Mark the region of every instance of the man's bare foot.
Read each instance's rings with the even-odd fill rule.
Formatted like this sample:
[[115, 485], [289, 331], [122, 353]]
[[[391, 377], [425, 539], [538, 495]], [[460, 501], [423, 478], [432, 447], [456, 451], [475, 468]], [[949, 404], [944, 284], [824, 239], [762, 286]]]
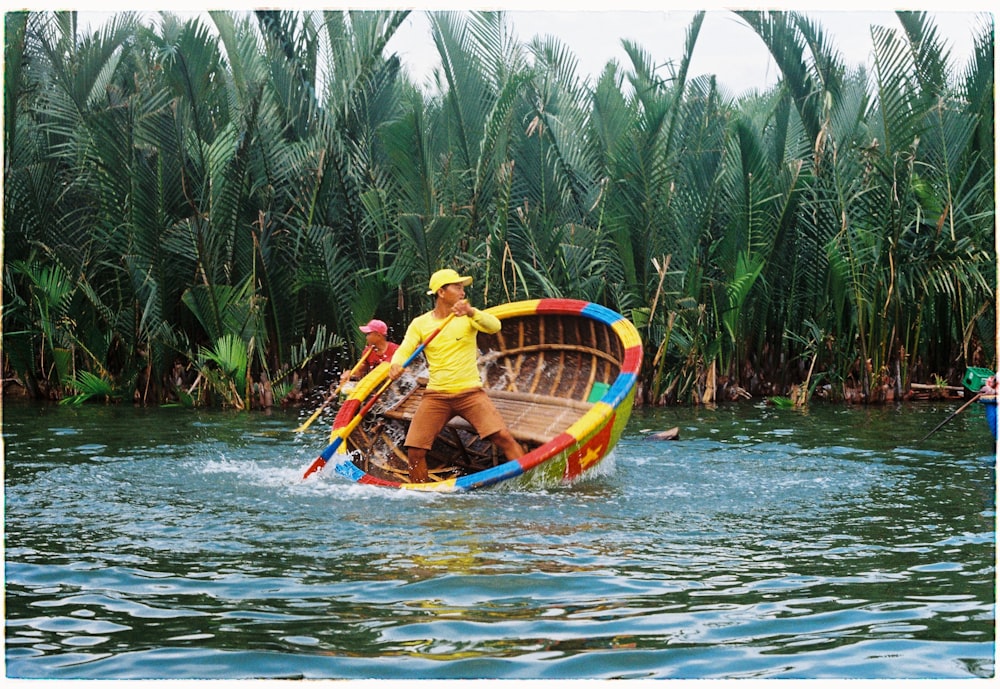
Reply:
[[409, 464], [409, 478], [411, 483], [424, 483], [428, 482], [428, 474], [426, 462], [422, 460], [411, 460]]

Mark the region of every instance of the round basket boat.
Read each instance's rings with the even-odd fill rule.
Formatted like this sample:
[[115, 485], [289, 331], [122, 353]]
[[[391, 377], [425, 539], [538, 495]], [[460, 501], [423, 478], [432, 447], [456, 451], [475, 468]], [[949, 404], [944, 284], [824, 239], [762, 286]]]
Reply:
[[[633, 324], [617, 312], [593, 303], [564, 299], [542, 299], [503, 304], [485, 310], [501, 320], [501, 330], [493, 335], [478, 334], [479, 364], [483, 386], [527, 454], [509, 462], [491, 442], [481, 439], [464, 419], [455, 416], [441, 431], [427, 457], [430, 483], [410, 483], [403, 439], [426, 387], [425, 367], [415, 361], [374, 407], [368, 404], [368, 398], [385, 387], [389, 366], [383, 363], [361, 380], [345, 401], [334, 421], [333, 435], [348, 432], [331, 458], [337, 473], [359, 483], [398, 488], [442, 492], [469, 491], [513, 480], [571, 481], [596, 467], [615, 446], [631, 414], [642, 355], [641, 341]], [[360, 422], [356, 417], [367, 405], [372, 407]]]

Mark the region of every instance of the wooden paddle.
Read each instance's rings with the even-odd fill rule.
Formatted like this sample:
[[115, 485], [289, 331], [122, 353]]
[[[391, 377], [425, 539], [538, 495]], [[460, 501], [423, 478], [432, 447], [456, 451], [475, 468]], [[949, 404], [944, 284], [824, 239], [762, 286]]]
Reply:
[[980, 398], [984, 393], [980, 392], [975, 395], [971, 399], [950, 415], [936, 427], [918, 441], [918, 444], [925, 440], [942, 427]]
[[[302, 424], [294, 430], [296, 432], [304, 432], [316, 419], [320, 414], [340, 392], [346, 381], [340, 384], [324, 401], [320, 407]], [[372, 345], [368, 345], [363, 351], [361, 357], [351, 371], [348, 381], [358, 372], [364, 363], [373, 347]]]
[[[386, 380], [372, 395], [347, 425], [335, 431], [335, 437], [304, 473], [303, 480], [324, 467], [326, 463], [345, 439], [351, 434], [374, 405], [383, 392], [390, 386], [393, 380], [387, 376]], [[450, 313], [443, 323], [427, 337], [404, 362], [402, 366], [405, 369], [445, 327], [455, 317], [455, 313]]]

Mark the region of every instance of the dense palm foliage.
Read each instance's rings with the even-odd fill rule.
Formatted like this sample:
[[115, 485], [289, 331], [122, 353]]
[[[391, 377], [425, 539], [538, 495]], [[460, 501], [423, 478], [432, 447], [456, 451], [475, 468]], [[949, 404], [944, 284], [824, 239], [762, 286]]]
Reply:
[[719, 393], [785, 393], [792, 384], [880, 400], [936, 375], [954, 379], [968, 365], [996, 364], [994, 209], [993, 25], [984, 17], [970, 64], [954, 66], [926, 14], [898, 13], [899, 29], [872, 28], [873, 70], [844, 65], [820, 26], [796, 13], [739, 12], [769, 49], [783, 76], [774, 89], [733, 99], [720, 92], [713, 78], [688, 73], [704, 15], [691, 22], [681, 60], [664, 75], [641, 48], [626, 44], [630, 65], [609, 64], [595, 81], [579, 78], [574, 56], [554, 39], [518, 43], [501, 13], [434, 13], [430, 24], [442, 65], [430, 90], [410, 84], [386, 46], [408, 12], [211, 12], [211, 26], [163, 13], [154, 28], [122, 13], [93, 35], [80, 35], [74, 12], [5, 14], [4, 245], [3, 341], [5, 377], [16, 376], [35, 397], [167, 399], [244, 407], [284, 398], [356, 355], [359, 324], [377, 315], [397, 330], [429, 304], [423, 295], [428, 272], [447, 265], [472, 275], [478, 304], [557, 295], [600, 302], [632, 317], [645, 339], [644, 393], [653, 403], [713, 401]]

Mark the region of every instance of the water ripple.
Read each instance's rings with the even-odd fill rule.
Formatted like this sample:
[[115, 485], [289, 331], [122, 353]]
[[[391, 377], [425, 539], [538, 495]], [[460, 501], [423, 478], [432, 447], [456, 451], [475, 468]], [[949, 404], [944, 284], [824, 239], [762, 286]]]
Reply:
[[[925, 448], [897, 448], [900, 437], [920, 437], [928, 419], [817, 407], [806, 416], [759, 408], [640, 412], [603, 473], [570, 486], [524, 486], [464, 495], [399, 492], [351, 484], [329, 473], [303, 482], [302, 471], [314, 458], [320, 438], [290, 433], [294, 418], [87, 406], [27, 412], [5, 409], [7, 670], [10, 677], [117, 679], [156, 678], [516, 678], [991, 678], [994, 672], [995, 476], [973, 434], [955, 423]], [[634, 429], [681, 426], [681, 442], [650, 442]]]

